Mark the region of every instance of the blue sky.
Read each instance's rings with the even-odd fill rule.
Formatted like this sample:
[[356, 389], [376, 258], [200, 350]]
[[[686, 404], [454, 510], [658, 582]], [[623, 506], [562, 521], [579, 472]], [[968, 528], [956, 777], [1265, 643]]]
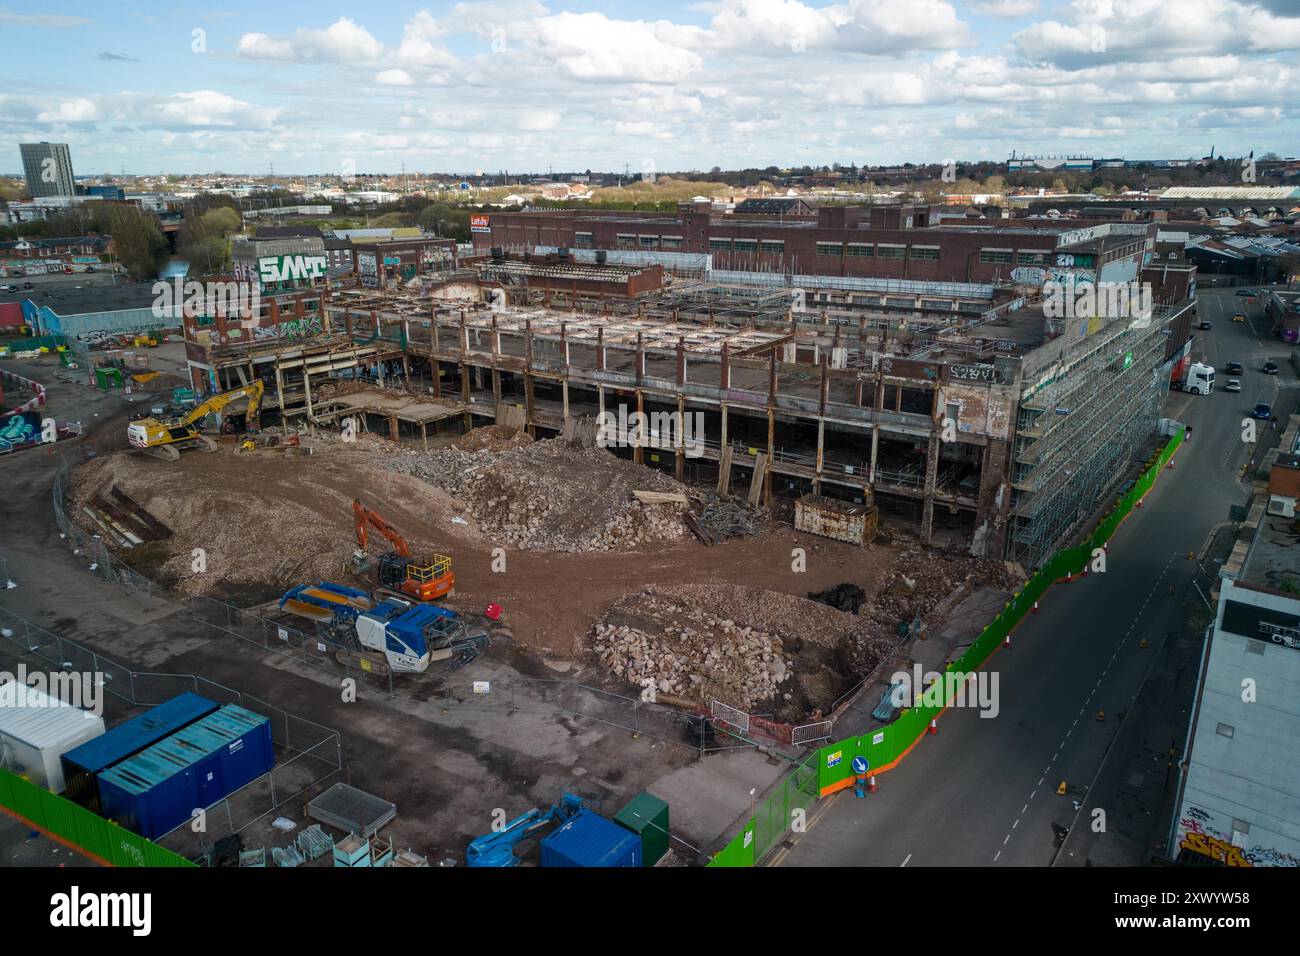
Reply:
[[0, 169], [18, 169], [18, 141], [68, 141], [78, 174], [113, 172], [315, 172], [529, 170], [590, 168], [664, 171], [721, 167], [1005, 158], [1010, 151], [1158, 158], [1272, 151], [1295, 156], [1300, 80], [1300, 0], [853, 0], [832, 4], [786, 0], [717, 0], [686, 4], [496, 0], [458, 3], [222, 2], [211, 5], [151, 3], [25, 3], [0, 1]]

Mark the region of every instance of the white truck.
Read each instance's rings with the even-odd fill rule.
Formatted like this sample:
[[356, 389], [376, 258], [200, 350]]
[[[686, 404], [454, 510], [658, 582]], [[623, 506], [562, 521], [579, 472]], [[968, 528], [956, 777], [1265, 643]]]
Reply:
[[1215, 368], [1202, 363], [1189, 363], [1182, 376], [1174, 381], [1172, 387], [1177, 390], [1189, 392], [1198, 395], [1208, 395], [1213, 391], [1215, 380]]

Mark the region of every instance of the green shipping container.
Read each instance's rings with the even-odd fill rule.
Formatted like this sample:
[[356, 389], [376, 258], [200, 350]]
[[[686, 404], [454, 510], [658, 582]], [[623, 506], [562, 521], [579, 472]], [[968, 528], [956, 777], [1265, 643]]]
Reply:
[[651, 868], [662, 858], [669, 848], [669, 807], [667, 803], [643, 790], [615, 815], [614, 821], [640, 837], [642, 845], [642, 866]]

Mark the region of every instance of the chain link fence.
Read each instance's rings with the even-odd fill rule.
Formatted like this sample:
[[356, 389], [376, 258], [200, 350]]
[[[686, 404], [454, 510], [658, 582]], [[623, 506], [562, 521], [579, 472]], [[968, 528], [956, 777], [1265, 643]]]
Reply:
[[215, 840], [245, 828], [341, 773], [343, 765], [341, 734], [263, 700], [198, 675], [135, 671], [70, 639], [46, 629], [5, 608], [0, 608], [0, 644], [23, 656], [33, 656], [71, 675], [92, 675], [98, 688], [131, 706], [154, 706], [189, 691], [220, 704], [233, 703], [268, 718], [277, 759], [274, 769], [206, 810], [203, 829], [196, 833], [192, 823], [184, 825], [156, 842], [190, 858], [203, 855]]
[[55, 522], [61, 536], [69, 542], [74, 554], [88, 560], [90, 570], [100, 575], [126, 593], [149, 599], [153, 594], [156, 586], [153, 581], [131, 568], [123, 561], [113, 554], [101, 536], [86, 531], [69, 518], [65, 510], [65, 504], [70, 467], [65, 457], [55, 477], [52, 490], [52, 505]]

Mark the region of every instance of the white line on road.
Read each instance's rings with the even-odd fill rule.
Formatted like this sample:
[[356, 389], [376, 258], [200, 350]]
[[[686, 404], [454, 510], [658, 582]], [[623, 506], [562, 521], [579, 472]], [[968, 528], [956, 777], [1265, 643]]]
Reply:
[[905, 867], [912, 857], [912, 854], [909, 853], [908, 855], [900, 865], [901, 867]]

